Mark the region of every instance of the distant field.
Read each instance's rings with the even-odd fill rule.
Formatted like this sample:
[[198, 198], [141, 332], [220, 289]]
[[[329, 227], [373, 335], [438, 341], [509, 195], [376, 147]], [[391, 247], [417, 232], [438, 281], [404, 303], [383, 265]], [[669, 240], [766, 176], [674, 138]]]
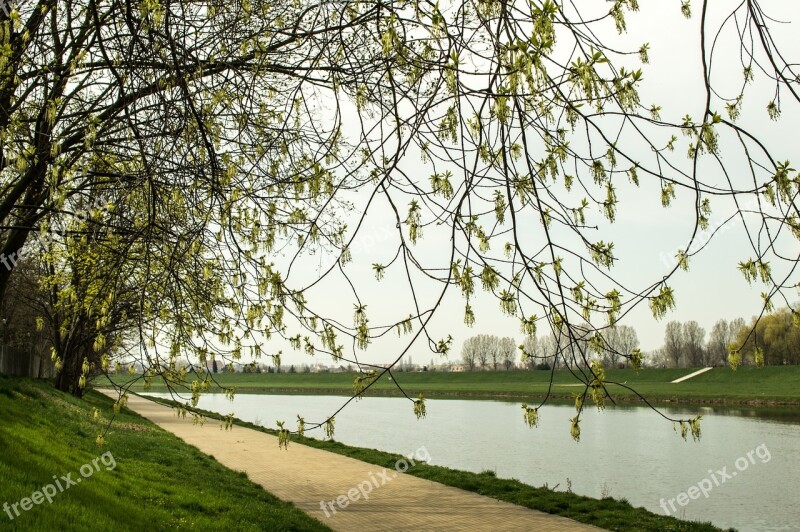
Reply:
[[[649, 399], [662, 401], [800, 404], [800, 367], [796, 366], [757, 368], [741, 368], [735, 372], [728, 368], [716, 368], [682, 383], [674, 384], [669, 382], [692, 372], [696, 369], [645, 369], [638, 372], [631, 370], [610, 370], [606, 372], [607, 380], [626, 384]], [[455, 373], [433, 372], [392, 373], [397, 380], [409, 394], [423, 393], [427, 396], [522, 397], [543, 397], [549, 390], [551, 373], [547, 371], [500, 371]], [[236, 387], [238, 393], [292, 393], [315, 394], [323, 393], [344, 394], [352, 392], [354, 373], [236, 374], [219, 373], [212, 376], [222, 388]], [[566, 399], [582, 389], [575, 377], [569, 371], [555, 371], [550, 395], [556, 399]], [[382, 395], [398, 393], [396, 385], [385, 375], [370, 390], [369, 394]], [[633, 393], [621, 386], [609, 385], [610, 392], [621, 399], [636, 399]], [[165, 391], [163, 382], [159, 380], [153, 382], [152, 391]], [[124, 382], [132, 377], [121, 375], [114, 378], [116, 382]], [[99, 379], [95, 384], [103, 386]]]

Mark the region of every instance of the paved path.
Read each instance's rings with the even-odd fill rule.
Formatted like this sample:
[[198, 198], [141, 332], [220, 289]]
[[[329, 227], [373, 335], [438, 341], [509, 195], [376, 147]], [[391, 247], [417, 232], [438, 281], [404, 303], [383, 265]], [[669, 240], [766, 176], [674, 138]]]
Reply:
[[[128, 402], [128, 407], [234, 470], [246, 472], [250, 480], [281, 499], [288, 501], [336, 531], [476, 531], [596, 531], [601, 529], [556, 516], [514, 505], [377, 466], [336, 454], [290, 442], [288, 451], [279, 450], [276, 436], [237, 426], [230, 431], [220, 430], [217, 422], [211, 420], [203, 427], [193, 425], [191, 419], [178, 419], [172, 409], [132, 395]], [[116, 399], [111, 390], [100, 390]]]
[[713, 367], [708, 367], [701, 369], [690, 374], [674, 380], [670, 382], [672, 383], [678, 383], [682, 382], [699, 375], [713, 369]]

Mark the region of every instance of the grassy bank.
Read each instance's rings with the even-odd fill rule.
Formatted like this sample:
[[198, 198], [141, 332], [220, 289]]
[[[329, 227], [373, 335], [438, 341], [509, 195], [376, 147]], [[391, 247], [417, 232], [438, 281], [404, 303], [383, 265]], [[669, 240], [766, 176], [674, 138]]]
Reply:
[[[53, 475], [83, 480], [35, 507], [10, 520], [7, 514], [0, 514], [0, 528], [18, 530], [106, 529], [135, 530], [141, 529], [328, 530], [325, 526], [247, 480], [246, 475], [230, 470], [146, 420], [123, 409], [112, 424], [104, 447], [96, 446], [95, 436], [108, 421], [112, 401], [92, 391], [82, 401], [55, 391], [48, 383], [0, 377], [0, 442], [5, 452], [0, 455], [0, 502], [14, 504], [54, 481]], [[419, 463], [408, 471], [412, 475], [612, 530], [663, 531], [718, 531], [710, 524], [687, 522], [634, 508], [624, 500], [588, 498], [561, 491], [532, 487], [513, 480], [496, 478], [492, 473], [477, 474]], [[386, 467], [393, 467], [401, 456], [376, 450], [349, 447], [337, 442], [293, 437], [293, 445], [300, 443]], [[82, 479], [82, 465], [100, 462], [93, 473]], [[240, 421], [236, 423], [272, 434], [275, 432]], [[291, 447], [285, 459], [291, 459]]]
[[[746, 404], [800, 404], [800, 366], [758, 368], [744, 367], [734, 372], [728, 368], [716, 368], [682, 383], [672, 385], [671, 381], [695, 371], [694, 369], [647, 369], [636, 372], [632, 370], [608, 370], [606, 374], [609, 381], [617, 381], [633, 388], [650, 400], [658, 402], [680, 402]], [[430, 397], [503, 397], [540, 398], [549, 392], [551, 397], [557, 399], [569, 399], [573, 393], [580, 389], [574, 376], [566, 371], [556, 371], [550, 388], [551, 373], [546, 371], [498, 371], [453, 373], [433, 372], [394, 373], [395, 377], [409, 393], [417, 394], [421, 392]], [[234, 374], [219, 374], [212, 375], [221, 387], [235, 387], [239, 393], [260, 393], [347, 394], [352, 392], [354, 373]], [[385, 376], [370, 389], [369, 394], [395, 395], [399, 393], [393, 383]], [[623, 387], [610, 385], [609, 389], [617, 399], [637, 401], [636, 395]], [[157, 380], [153, 382], [152, 391], [165, 391], [164, 383]], [[130, 379], [126, 374], [114, 378], [118, 383]]]
[[[153, 530], [186, 529], [231, 530], [330, 530], [290, 504], [281, 501], [247, 479], [246, 475], [231, 470], [137, 415], [122, 411], [111, 426], [106, 445], [98, 447], [95, 440], [112, 411], [110, 399], [93, 392], [83, 400], [59, 393], [48, 383], [0, 376], [0, 478], [0, 503], [8, 503], [12, 519], [6, 511], [0, 511], [0, 530]], [[18, 517], [11, 506], [56, 480], [60, 481], [63, 493], [53, 485], [51, 503], [44, 499], [27, 511], [17, 505]], [[91, 474], [85, 466], [86, 478], [82, 477], [81, 467], [94, 461]], [[70, 476], [72, 484], [54, 477]], [[102, 414], [94, 417], [95, 407]]]
[[[582, 496], [569, 492], [531, 486], [514, 479], [497, 478], [493, 472], [474, 473], [418, 462], [406, 472], [415, 476], [544, 512], [565, 517], [613, 531], [660, 532], [678, 531], [685, 532], [706, 532], [722, 530], [709, 523], [691, 522], [653, 513], [641, 507], [635, 508], [624, 499], [605, 498], [598, 499]], [[291, 435], [292, 444], [301, 444], [339, 454], [390, 469], [394, 468], [396, 464], [403, 456], [378, 450], [348, 446], [335, 441], [325, 441]], [[276, 431], [236, 419], [235, 424], [275, 435]], [[200, 410], [209, 418], [220, 419], [217, 413]], [[173, 403], [159, 398], [158, 402], [168, 404]], [[291, 444], [286, 458], [291, 460]]]

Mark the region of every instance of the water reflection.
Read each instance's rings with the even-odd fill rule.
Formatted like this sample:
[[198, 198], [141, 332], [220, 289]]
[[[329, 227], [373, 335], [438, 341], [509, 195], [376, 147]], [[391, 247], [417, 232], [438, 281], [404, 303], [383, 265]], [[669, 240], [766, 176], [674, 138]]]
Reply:
[[[706, 415], [714, 415], [744, 417], [773, 421], [781, 423], [800, 424], [800, 406], [760, 406], [738, 405], [690, 405], [686, 403], [654, 404], [661, 411], [667, 413], [671, 416], [693, 416], [699, 413]], [[607, 405], [607, 409], [626, 410], [634, 410], [648, 407], [641, 405], [633, 404], [626, 402], [619, 402], [615, 405], [611, 404]], [[502, 398], [496, 400], [500, 402], [517, 404], [524, 402], [531, 404], [538, 404], [537, 398], [519, 399]], [[571, 407], [574, 403], [572, 401], [554, 400], [547, 404]]]

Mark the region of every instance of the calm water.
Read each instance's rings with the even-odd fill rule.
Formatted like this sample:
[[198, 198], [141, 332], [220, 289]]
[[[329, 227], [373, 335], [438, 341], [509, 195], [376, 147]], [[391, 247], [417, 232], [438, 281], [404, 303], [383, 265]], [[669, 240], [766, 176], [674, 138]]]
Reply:
[[[669, 423], [649, 409], [639, 407], [613, 408], [600, 413], [588, 408], [583, 417], [581, 441], [576, 444], [569, 435], [569, 419], [575, 415], [573, 406], [549, 405], [541, 410], [539, 428], [529, 429], [523, 422], [519, 403], [467, 400], [427, 400], [427, 417], [416, 421], [410, 401], [396, 398], [367, 398], [353, 403], [336, 416], [336, 439], [347, 444], [409, 454], [424, 446], [431, 457], [431, 463], [469, 471], [494, 470], [499, 477], [518, 479], [528, 484], [565, 490], [570, 482], [573, 492], [599, 498], [605, 494], [658, 513], [667, 513], [661, 506], [661, 499], [671, 515], [687, 519], [709, 521], [720, 527], [734, 527], [743, 531], [795, 531], [800, 529], [800, 413], [796, 408], [766, 410], [701, 408], [703, 437], [699, 443], [682, 441]], [[284, 421], [294, 429], [298, 413], [308, 422], [323, 420], [345, 401], [341, 396], [257, 395], [239, 394], [232, 403], [222, 395], [203, 395], [198, 407], [226, 414], [233, 412], [239, 418], [274, 428], [276, 419]], [[666, 408], [665, 413], [686, 418], [698, 411]], [[696, 496], [681, 506], [677, 497], [683, 492]], [[318, 429], [307, 434], [320, 439], [325, 435]], [[709, 497], [698, 490], [688, 488], [700, 485]]]

